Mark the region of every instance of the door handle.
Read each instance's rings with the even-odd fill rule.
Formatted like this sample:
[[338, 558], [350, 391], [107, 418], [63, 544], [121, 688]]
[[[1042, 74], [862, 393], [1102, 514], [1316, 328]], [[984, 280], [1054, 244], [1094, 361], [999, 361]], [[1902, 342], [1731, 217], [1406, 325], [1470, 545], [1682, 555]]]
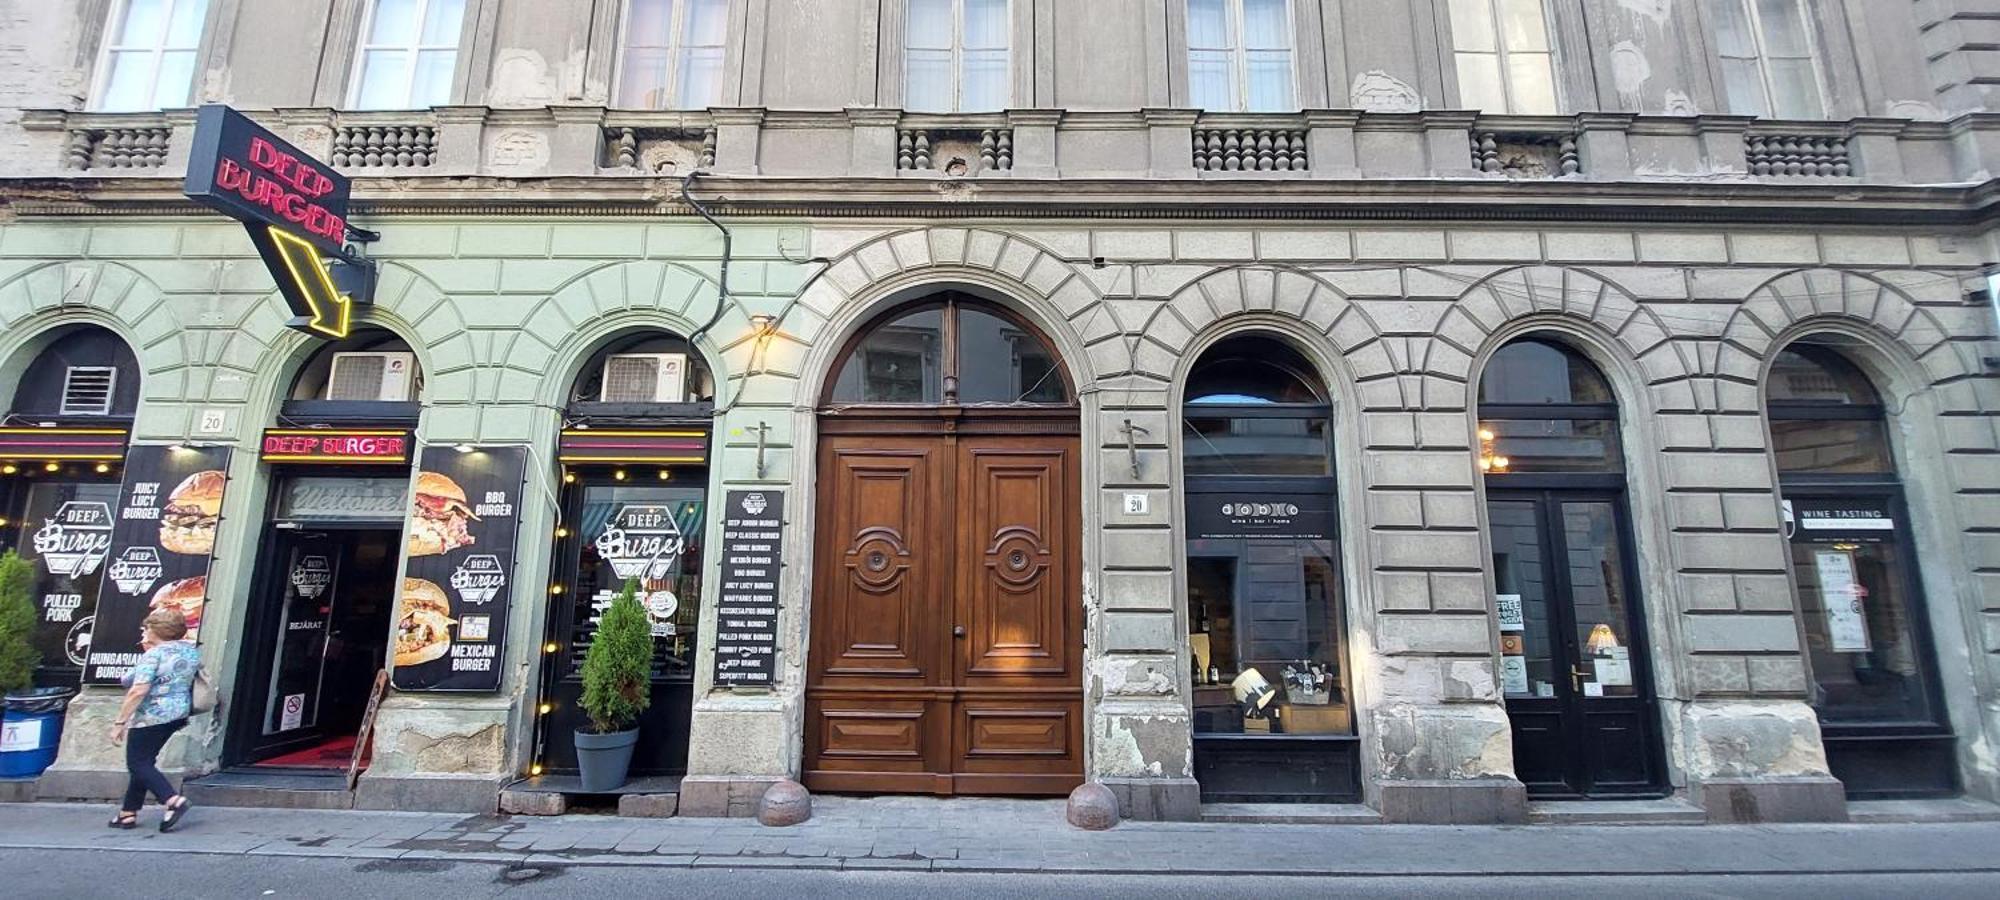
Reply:
[[1573, 687], [1573, 691], [1577, 693], [1581, 693], [1584, 674], [1578, 667], [1573, 664], [1569, 671], [1572, 678]]
[[957, 638], [962, 638], [966, 636], [966, 628], [962, 625], [955, 625], [952, 630], [953, 636]]

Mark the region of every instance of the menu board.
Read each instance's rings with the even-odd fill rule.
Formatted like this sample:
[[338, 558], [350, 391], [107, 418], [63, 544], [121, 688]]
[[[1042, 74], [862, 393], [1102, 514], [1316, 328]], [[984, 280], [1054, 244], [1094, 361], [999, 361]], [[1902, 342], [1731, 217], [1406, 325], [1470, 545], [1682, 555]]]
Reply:
[[123, 481], [112, 514], [109, 554], [99, 589], [96, 619], [87, 656], [86, 684], [117, 684], [140, 657], [139, 632], [145, 617], [156, 607], [180, 610], [189, 626], [188, 639], [198, 641], [207, 588], [207, 581], [226, 485], [229, 447], [134, 446], [126, 456]]
[[714, 684], [721, 686], [769, 687], [775, 684], [779, 577], [782, 564], [783, 492], [778, 490], [728, 491], [722, 517], [720, 584], [717, 599]]
[[405, 529], [407, 562], [397, 615], [392, 682], [397, 690], [488, 692], [500, 689], [521, 496], [525, 478], [526, 447], [475, 448], [469, 452], [434, 446], [423, 449]]
[[112, 509], [118, 500], [119, 486], [116, 482], [37, 481], [29, 483], [17, 539], [10, 542], [35, 570], [30, 587], [36, 623], [30, 640], [41, 653], [36, 682], [48, 686], [76, 683], [90, 647], [94, 605], [111, 543]]

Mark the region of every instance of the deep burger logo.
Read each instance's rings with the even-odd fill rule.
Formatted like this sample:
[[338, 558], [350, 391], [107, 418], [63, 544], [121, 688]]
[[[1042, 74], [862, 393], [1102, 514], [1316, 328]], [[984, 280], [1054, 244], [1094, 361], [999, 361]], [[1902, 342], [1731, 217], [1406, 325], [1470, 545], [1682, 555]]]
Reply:
[[289, 576], [289, 582], [297, 595], [308, 600], [317, 599], [331, 583], [332, 577], [331, 567], [327, 558], [319, 555], [310, 555], [301, 558]]
[[745, 495], [741, 501], [741, 507], [747, 515], [756, 516], [762, 514], [767, 508], [767, 500], [762, 492], [752, 492]]
[[34, 535], [31, 541], [35, 551], [42, 559], [50, 573], [73, 578], [93, 574], [103, 562], [111, 546], [111, 514], [108, 505], [100, 502], [71, 501], [62, 504]]
[[652, 581], [667, 578], [674, 573], [678, 557], [684, 549], [685, 539], [667, 506], [634, 505], [624, 507], [594, 542], [596, 550], [611, 566], [618, 579], [638, 578]]
[[480, 605], [493, 601], [505, 587], [507, 579], [497, 556], [489, 554], [477, 554], [466, 557], [452, 574], [449, 580], [451, 586], [466, 604]]
[[134, 546], [128, 548], [108, 566], [106, 571], [121, 594], [139, 595], [149, 591], [162, 576], [164, 570], [159, 552], [152, 546]]

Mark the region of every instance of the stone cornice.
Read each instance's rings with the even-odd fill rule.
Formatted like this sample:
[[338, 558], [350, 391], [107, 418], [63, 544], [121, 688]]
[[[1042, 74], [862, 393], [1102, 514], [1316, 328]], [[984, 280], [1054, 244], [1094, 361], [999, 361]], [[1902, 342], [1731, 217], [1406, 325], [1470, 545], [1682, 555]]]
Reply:
[[[813, 179], [711, 176], [696, 187], [720, 216], [851, 219], [1153, 219], [1162, 220], [1524, 222], [1688, 225], [1879, 226], [1982, 227], [2000, 217], [2000, 181], [1973, 186], [1898, 186], [1839, 184], [1517, 182], [1500, 180], [1400, 179], [1217, 181], [873, 178]], [[405, 215], [475, 216], [544, 215], [589, 217], [672, 216], [688, 214], [667, 179], [601, 176], [514, 179], [430, 176], [355, 180], [354, 213], [358, 218]], [[66, 178], [0, 179], [0, 220], [52, 216], [212, 214], [182, 197], [175, 178]]]

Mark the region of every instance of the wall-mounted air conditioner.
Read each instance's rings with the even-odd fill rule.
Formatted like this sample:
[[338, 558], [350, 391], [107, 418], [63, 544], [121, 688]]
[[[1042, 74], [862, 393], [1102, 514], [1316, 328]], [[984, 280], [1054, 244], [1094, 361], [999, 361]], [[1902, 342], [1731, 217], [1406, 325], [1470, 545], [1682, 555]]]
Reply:
[[602, 372], [601, 401], [611, 403], [651, 403], [680, 402], [685, 400], [686, 354], [650, 353], [614, 354], [606, 358]]
[[388, 401], [401, 402], [410, 400], [415, 377], [416, 361], [414, 354], [409, 352], [342, 352], [334, 354], [323, 399], [341, 401]]

